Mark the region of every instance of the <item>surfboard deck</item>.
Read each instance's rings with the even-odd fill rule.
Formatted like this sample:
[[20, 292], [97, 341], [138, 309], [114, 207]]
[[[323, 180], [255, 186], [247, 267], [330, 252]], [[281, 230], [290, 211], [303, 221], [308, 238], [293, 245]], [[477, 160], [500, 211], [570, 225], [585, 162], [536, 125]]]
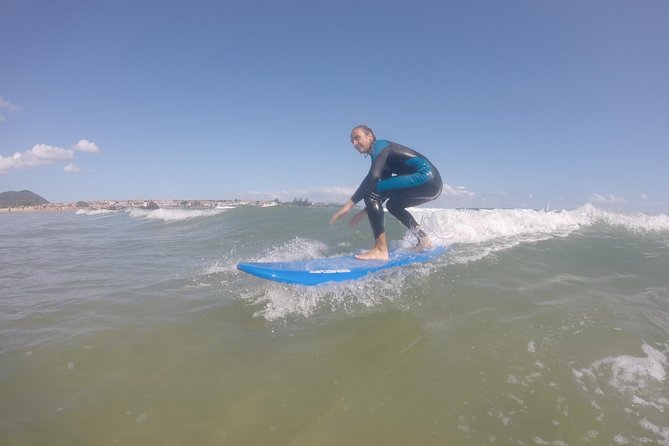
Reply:
[[260, 278], [289, 284], [316, 285], [328, 282], [339, 282], [359, 279], [370, 273], [385, 269], [430, 261], [445, 253], [447, 248], [442, 245], [429, 250], [418, 252], [400, 249], [390, 251], [390, 260], [360, 260], [351, 255], [306, 260], [277, 262], [244, 262], [238, 263], [237, 268], [242, 271]]

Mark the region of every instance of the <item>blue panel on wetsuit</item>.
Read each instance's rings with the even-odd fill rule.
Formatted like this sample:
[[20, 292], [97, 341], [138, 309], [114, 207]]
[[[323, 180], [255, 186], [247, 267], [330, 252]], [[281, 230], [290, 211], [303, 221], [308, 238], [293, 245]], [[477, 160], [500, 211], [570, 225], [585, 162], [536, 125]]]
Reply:
[[415, 169], [417, 173], [392, 177], [381, 181], [377, 184], [376, 191], [380, 193], [390, 190], [396, 190], [416, 187], [424, 184], [430, 181], [433, 177], [432, 168], [428, 162], [421, 158], [418, 157], [407, 160], [405, 164], [411, 166]]
[[389, 146], [390, 142], [386, 140], [378, 140], [373, 143], [371, 156], [372, 160], [376, 158], [382, 150]]

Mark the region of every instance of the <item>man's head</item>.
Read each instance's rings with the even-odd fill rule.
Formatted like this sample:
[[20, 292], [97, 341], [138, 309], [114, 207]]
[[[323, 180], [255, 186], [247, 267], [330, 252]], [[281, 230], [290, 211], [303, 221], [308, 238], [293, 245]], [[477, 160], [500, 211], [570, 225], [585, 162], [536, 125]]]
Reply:
[[369, 154], [371, 150], [372, 144], [377, 140], [372, 129], [365, 125], [358, 125], [352, 129], [351, 134], [351, 142], [357, 151], [362, 154]]

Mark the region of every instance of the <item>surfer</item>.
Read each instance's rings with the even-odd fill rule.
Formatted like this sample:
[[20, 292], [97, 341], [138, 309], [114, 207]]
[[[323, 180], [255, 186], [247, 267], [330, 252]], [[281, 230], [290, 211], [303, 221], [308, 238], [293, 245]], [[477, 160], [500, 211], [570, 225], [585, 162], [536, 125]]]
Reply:
[[409, 148], [387, 140], [377, 140], [372, 129], [364, 125], [358, 125], [351, 132], [351, 142], [356, 150], [367, 157], [371, 155], [371, 166], [369, 172], [353, 195], [332, 217], [330, 223], [333, 224], [349, 212], [359, 201], [364, 199], [365, 208], [350, 219], [350, 226], [356, 226], [367, 213], [375, 240], [374, 247], [370, 250], [355, 257], [365, 260], [384, 260], [389, 258], [387, 242], [385, 231], [383, 202], [388, 199], [386, 206], [389, 212], [414, 233], [418, 239], [417, 250], [431, 249], [432, 244], [429, 238], [406, 208], [420, 205], [436, 199], [442, 191], [442, 180], [436, 167], [423, 155]]

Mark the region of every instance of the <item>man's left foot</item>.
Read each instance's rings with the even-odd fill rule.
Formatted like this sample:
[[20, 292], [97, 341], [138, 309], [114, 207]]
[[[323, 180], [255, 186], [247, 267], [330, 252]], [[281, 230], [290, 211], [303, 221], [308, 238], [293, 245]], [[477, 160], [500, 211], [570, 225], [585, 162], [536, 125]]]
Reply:
[[389, 260], [389, 255], [387, 251], [382, 251], [374, 248], [366, 252], [361, 254], [355, 255], [356, 258], [360, 260]]

